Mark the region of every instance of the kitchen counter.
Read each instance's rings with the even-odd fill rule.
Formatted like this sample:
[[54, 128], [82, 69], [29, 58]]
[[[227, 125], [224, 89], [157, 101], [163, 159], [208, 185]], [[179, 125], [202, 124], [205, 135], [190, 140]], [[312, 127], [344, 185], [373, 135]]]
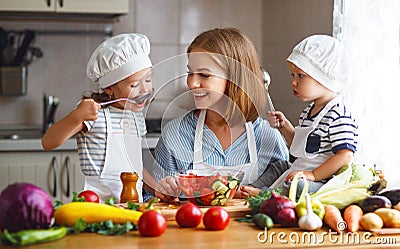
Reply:
[[[0, 139], [0, 152], [3, 151], [43, 151], [41, 143], [41, 138], [37, 138], [23, 139]], [[158, 133], [148, 133], [142, 141], [142, 149], [154, 149], [161, 135]], [[59, 147], [54, 151], [77, 150], [77, 145], [75, 139], [68, 139], [64, 144]]]
[[[339, 235], [333, 235], [329, 239], [329, 234], [324, 236], [324, 232], [328, 232], [328, 229], [321, 229], [315, 232], [319, 242], [315, 243], [309, 242], [307, 238], [304, 243], [301, 240], [302, 236], [306, 237], [311, 233], [295, 229], [283, 228], [275, 227], [266, 233], [261, 230], [256, 230], [252, 224], [235, 222], [232, 218], [229, 225], [224, 231], [209, 231], [205, 230], [202, 224], [197, 228], [181, 228], [173, 221], [168, 221], [168, 226], [166, 232], [159, 237], [140, 237], [138, 231], [134, 231], [120, 236], [112, 236], [100, 235], [89, 233], [83, 233], [76, 235], [68, 235], [60, 240], [44, 244], [29, 246], [23, 248], [30, 249], [56, 248], [61, 249], [78, 248], [82, 249], [91, 248], [124, 248], [162, 248], [185, 249], [189, 248], [193, 249], [198, 248], [227, 248], [231, 249], [238, 248], [242, 249], [253, 248], [284, 248], [288, 247], [293, 248], [325, 248], [329, 247], [342, 248], [392, 248], [399, 247], [400, 241], [400, 235], [371, 236], [367, 238], [371, 243], [362, 240], [362, 236], [367, 233], [361, 232], [357, 233], [360, 237], [360, 243], [348, 236], [348, 243], [343, 235], [342, 240]], [[258, 237], [260, 232], [268, 235]], [[2, 245], [1, 244], [0, 248], [13, 248]], [[379, 242], [379, 244], [371, 244], [374, 242]], [[297, 237], [298, 241], [294, 241]], [[292, 238], [293, 242], [289, 239]]]

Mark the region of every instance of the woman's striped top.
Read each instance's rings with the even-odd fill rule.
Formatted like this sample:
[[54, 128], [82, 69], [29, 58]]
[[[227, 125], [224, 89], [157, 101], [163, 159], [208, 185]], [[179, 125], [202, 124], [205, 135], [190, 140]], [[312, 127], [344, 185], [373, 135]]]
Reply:
[[[170, 121], [164, 128], [155, 150], [156, 162], [154, 166], [155, 173], [154, 177], [158, 180], [168, 175], [173, 175], [177, 172], [193, 168], [193, 159], [194, 141], [196, 126], [198, 118], [194, 110], [183, 117]], [[203, 133], [203, 161], [211, 165], [232, 166], [249, 163], [250, 159], [246, 131], [229, 147], [224, 151], [218, 139], [212, 131], [204, 124]], [[260, 176], [269, 163], [278, 160], [288, 160], [288, 151], [285, 142], [280, 134], [278, 130], [271, 128], [268, 121], [259, 118], [253, 122], [258, 160], [258, 172]]]

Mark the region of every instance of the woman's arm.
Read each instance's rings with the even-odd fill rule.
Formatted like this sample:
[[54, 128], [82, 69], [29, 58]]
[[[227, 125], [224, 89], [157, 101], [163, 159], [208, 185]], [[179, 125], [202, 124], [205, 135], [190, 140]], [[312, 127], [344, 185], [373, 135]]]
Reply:
[[61, 145], [67, 140], [82, 129], [84, 121], [96, 120], [98, 114], [99, 104], [92, 99], [85, 99], [81, 101], [81, 102], [75, 110], [74, 110], [61, 120], [50, 127], [46, 132], [42, 138], [42, 145], [45, 150], [50, 150], [56, 148]]

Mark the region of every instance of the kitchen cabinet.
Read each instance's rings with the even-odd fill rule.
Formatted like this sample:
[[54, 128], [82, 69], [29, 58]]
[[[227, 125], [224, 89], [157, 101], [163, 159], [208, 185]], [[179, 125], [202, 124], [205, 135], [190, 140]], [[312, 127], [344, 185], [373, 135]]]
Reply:
[[17, 182], [28, 182], [36, 185], [47, 191], [54, 201], [59, 200], [63, 202], [67, 202], [72, 200], [72, 191], [78, 192], [83, 189], [84, 181], [84, 176], [80, 169], [79, 160], [77, 151], [53, 151], [51, 152], [0, 152], [0, 189], [4, 189], [9, 184]]
[[95, 0], [97, 1], [89, 0], [28, 0], [30, 1], [22, 0], [1, 0], [0, 11], [15, 12], [46, 12], [50, 13], [54, 12], [59, 13], [68, 13], [107, 14], [127, 14], [129, 10], [129, 0]]

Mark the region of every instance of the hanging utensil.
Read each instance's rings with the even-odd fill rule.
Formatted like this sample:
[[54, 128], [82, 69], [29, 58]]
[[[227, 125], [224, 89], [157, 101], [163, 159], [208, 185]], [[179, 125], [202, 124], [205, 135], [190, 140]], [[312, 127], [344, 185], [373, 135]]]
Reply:
[[18, 48], [15, 56], [12, 62], [11, 61], [11, 66], [20, 66], [23, 61], [24, 58], [32, 41], [35, 37], [35, 33], [33, 31], [29, 30], [28, 29], [25, 33], [23, 40], [21, 44]]
[[[272, 100], [269, 93], [269, 86], [271, 82], [271, 78], [268, 72], [263, 68], [261, 68], [261, 69], [263, 76], [264, 84], [266, 92], [266, 96], [268, 103], [269, 107], [269, 111], [274, 112], [275, 110], [274, 106], [272, 102]], [[277, 125], [276, 129], [280, 127], [279, 119]], [[263, 113], [263, 115], [267, 115], [267, 113]]]
[[98, 104], [102, 105], [100, 106], [110, 104], [121, 101], [127, 101], [134, 104], [140, 104], [142, 103], [150, 97], [151, 93], [145, 93], [147, 94], [140, 95], [133, 98], [120, 98], [104, 102]]

